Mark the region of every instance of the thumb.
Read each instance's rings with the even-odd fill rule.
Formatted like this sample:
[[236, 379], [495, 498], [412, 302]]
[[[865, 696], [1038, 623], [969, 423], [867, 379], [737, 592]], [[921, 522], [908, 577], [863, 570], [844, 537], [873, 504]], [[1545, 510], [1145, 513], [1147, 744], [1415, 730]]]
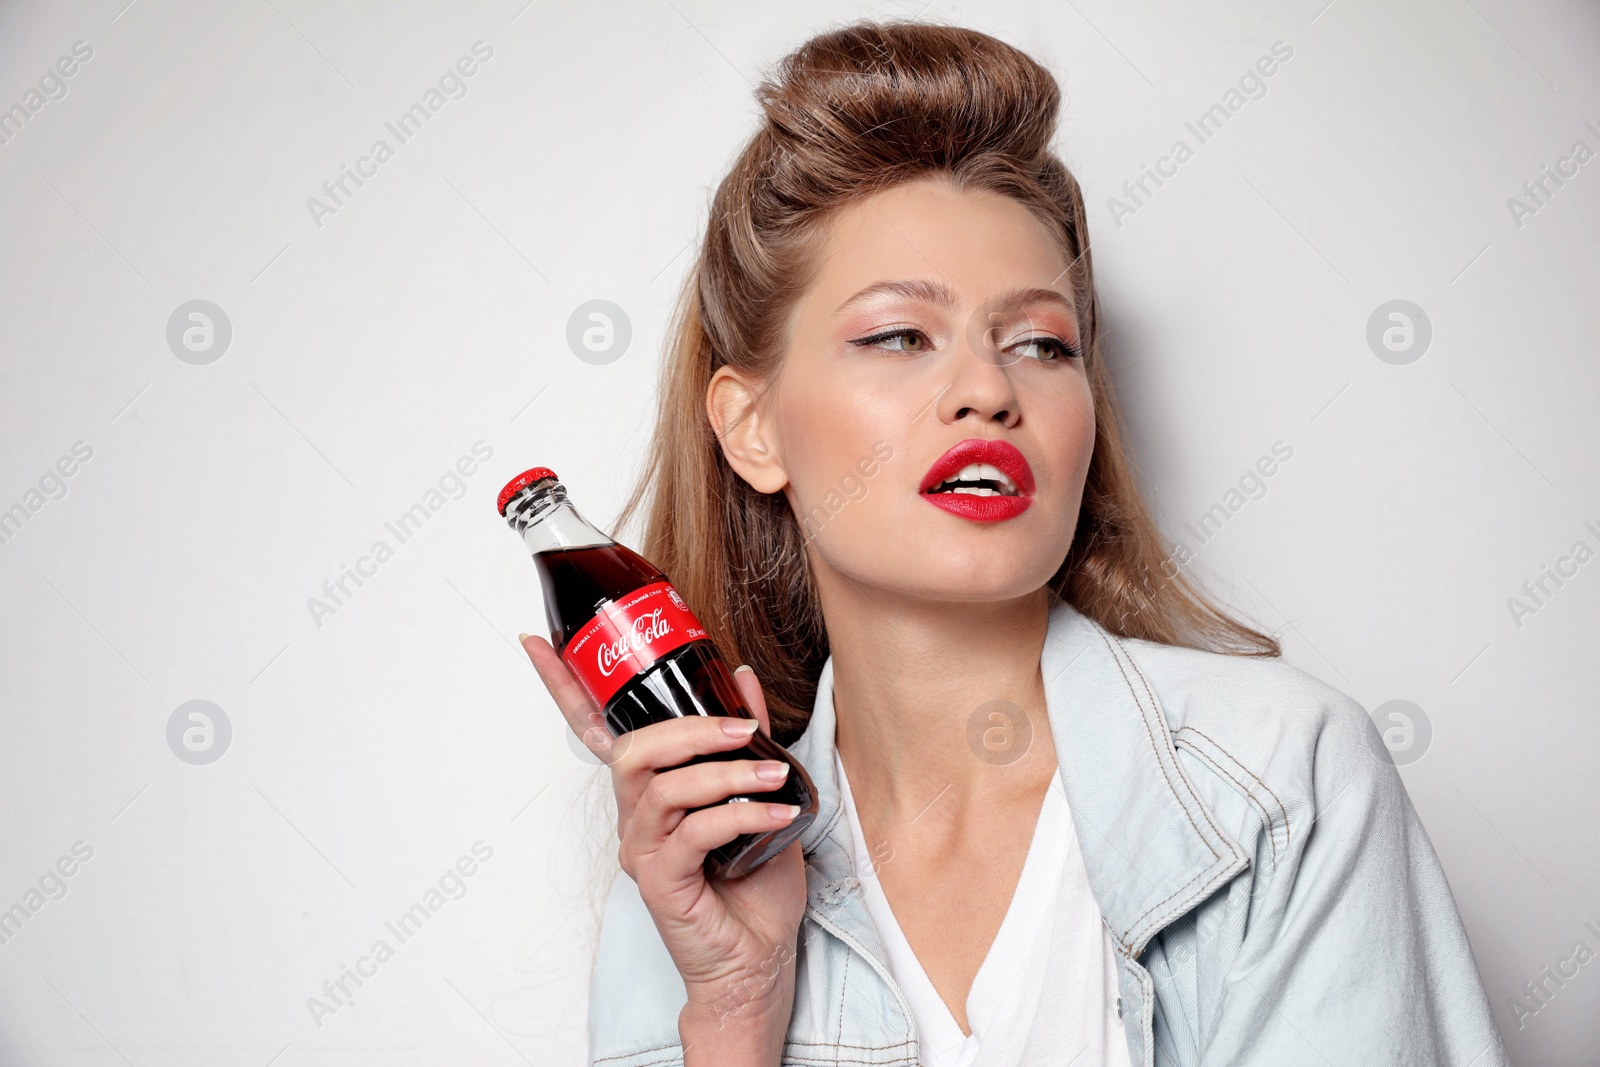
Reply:
[[750, 706], [764, 733], [771, 737], [769, 714], [760, 684], [752, 668], [747, 665], [742, 665], [732, 674], [746, 702]]

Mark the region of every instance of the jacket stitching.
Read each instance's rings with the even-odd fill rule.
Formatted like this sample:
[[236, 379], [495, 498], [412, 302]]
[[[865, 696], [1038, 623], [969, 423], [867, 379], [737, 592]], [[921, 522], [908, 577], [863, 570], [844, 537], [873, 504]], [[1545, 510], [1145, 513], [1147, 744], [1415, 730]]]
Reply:
[[[1127, 657], [1134, 671], [1138, 676], [1148, 698], [1155, 716], [1164, 722], [1164, 716], [1148, 682], [1137, 662], [1123, 647], [1122, 651]], [[1208, 809], [1196, 796], [1196, 801], [1202, 815], [1216, 835], [1223, 838], [1227, 837], [1211, 818]], [[1169, 747], [1168, 752], [1172, 754], [1176, 763], [1175, 753]], [[1213, 855], [1220, 858], [1220, 854], [1213, 849]], [[1192, 785], [1190, 791], [1193, 796]], [[1181, 767], [1178, 772], [1181, 776]]]
[[[862, 1064], [871, 1067], [882, 1067], [887, 1061], [881, 1057], [868, 1058], [831, 1056], [825, 1060], [814, 1058], [808, 1053], [800, 1053], [795, 1056], [789, 1055], [789, 1046], [786, 1044], [782, 1061], [785, 1065], [799, 1063], [825, 1066], [837, 1064]], [[893, 1052], [897, 1050], [904, 1052], [909, 1051], [908, 1042], [898, 1046], [882, 1046], [884, 1052]], [[826, 1048], [833, 1047], [826, 1045], [817, 1045], [812, 1047]], [[861, 1046], [842, 1046], [856, 1049]], [[897, 1059], [896, 1064], [905, 1062]]]
[[592, 1065], [621, 1062], [639, 1056], [657, 1052], [677, 1052], [680, 1056], [669, 1056], [665, 1059], [659, 1059], [638, 1064], [638, 1067], [651, 1067], [655, 1064], [669, 1063], [681, 1056], [681, 1045], [676, 1044], [639, 1050], [622, 1055], [602, 1057], [592, 1061]]
[[1190, 733], [1203, 738], [1231, 762], [1240, 774], [1245, 774], [1271, 797], [1283, 818], [1283, 848], [1288, 849], [1293, 843], [1290, 833], [1290, 814], [1271, 787], [1259, 778], [1233, 754], [1193, 726], [1183, 726], [1173, 733], [1174, 740], [1179, 742], [1212, 769], [1238, 787], [1238, 791], [1260, 811], [1267, 824], [1267, 843], [1272, 849], [1272, 869], [1278, 870], [1278, 851], [1277, 830], [1272, 811], [1246, 784], [1229, 773], [1216, 756], [1179, 734]]
[[[808, 908], [807, 913], [814, 923], [866, 959], [874, 973], [882, 977], [895, 997], [898, 1006], [905, 1017], [911, 1018], [911, 1009], [902, 992], [892, 980], [892, 976], [879, 968], [876, 961], [868, 955], [865, 949], [860, 943], [840, 929], [825, 921], [821, 913]], [[911, 1044], [908, 1039], [901, 1044]], [[892, 1048], [897, 1046], [880, 1046], [884, 1048]]]
[[[793, 1064], [807, 1065], [805, 1067], [829, 1067], [840, 1064], [861, 1064], [870, 1067], [881, 1067], [889, 1062], [881, 1058], [866, 1059], [851, 1057], [830, 1057], [826, 1060], [810, 1058], [810, 1056], [792, 1057], [785, 1052], [781, 1062], [786, 1067]], [[899, 1065], [906, 1061], [895, 1059], [894, 1064]], [[649, 1065], [641, 1065], [641, 1067], [649, 1067]]]
[[[1144, 913], [1131, 922], [1125, 944], [1127, 950], [1131, 956], [1133, 940], [1132, 933], [1158, 908], [1182, 894], [1197, 882], [1212, 872], [1208, 870], [1199, 873], [1187, 883], [1163, 900], [1155, 903]], [[1122, 649], [1144, 686], [1157, 714], [1159, 714], [1159, 705], [1149, 687], [1148, 681], [1132, 656]], [[1153, 925], [1158, 928], [1168, 922], [1174, 917], [1184, 912], [1190, 905], [1190, 901], [1186, 901], [1154, 921]], [[1134, 697], [1135, 701], [1143, 712], [1144, 706], [1139, 701], [1137, 693], [1133, 691], [1131, 683], [1128, 679], [1126, 669], [1122, 667], [1121, 661], [1115, 654], [1116, 649], [1122, 648], [1120, 641], [1114, 643], [1113, 656], [1122, 672], [1125, 683]], [[1209, 813], [1204, 804], [1196, 798], [1196, 802], [1207, 822], [1218, 836], [1225, 840], [1229, 840], [1211, 819]], [[1188, 816], [1191, 825], [1202, 838], [1215, 859], [1222, 859], [1221, 854], [1216, 851], [1200, 832], [1192, 817]], [[1159, 765], [1159, 748], [1156, 744], [1148, 722], [1145, 721], [1146, 730], [1151, 739], [1152, 746], [1156, 749]], [[1176, 798], [1177, 794], [1164, 765], [1162, 765], [1163, 774], [1167, 779], [1169, 789], [1172, 789]], [[1179, 803], [1184, 809], [1187, 817], [1189, 811], [1183, 806], [1180, 798]], [[1112, 645], [1111, 641], [1107, 638], [1107, 644]]]
[[786, 1047], [821, 1048], [847, 1048], [860, 1051], [890, 1051], [910, 1047], [912, 1043], [909, 1039], [886, 1045], [863, 1045], [838, 1042], [829, 1043], [825, 1042], [811, 1042], [790, 1040], [786, 1039], [785, 1043]]
[[1292, 847], [1289, 820], [1286, 808], [1276, 793], [1259, 777], [1221, 745], [1198, 729], [1187, 725], [1180, 730], [1188, 730], [1204, 738], [1231, 760], [1238, 769], [1255, 781], [1273, 798], [1283, 816], [1283, 824], [1286, 840], [1286, 846]]
[[842, 1039], [843, 1029], [845, 996], [848, 985], [848, 973], [851, 960], [850, 954], [847, 952], [845, 956], [840, 987], [839, 1003], [837, 1008], [838, 1016], [838, 1024], [835, 1042], [836, 1046]]
[[1266, 827], [1273, 868], [1275, 872], [1277, 864], [1276, 846], [1273, 817], [1264, 805], [1245, 784], [1241, 782], [1215, 759], [1193, 743], [1184, 746], [1207, 765], [1234, 785], [1242, 796], [1261, 814]]
[[871, 1046], [837, 1042], [831, 1043], [791, 1041], [785, 1040], [783, 1063], [802, 1062], [818, 1064], [851, 1064], [880, 1065], [885, 1062], [881, 1055], [870, 1059], [861, 1057], [841, 1057], [836, 1054], [826, 1059], [814, 1058], [812, 1053], [798, 1052], [792, 1058], [789, 1054], [790, 1050], [809, 1049], [846, 1049], [867, 1053], [892, 1053], [909, 1051], [912, 1044], [909, 1040], [882, 1046]]
[[[1181, 887], [1162, 900], [1155, 903], [1144, 913], [1138, 917], [1130, 924], [1128, 936], [1124, 940], [1128, 955], [1132, 957], [1133, 932], [1149, 916], [1158, 908], [1184, 893], [1192, 886], [1210, 873], [1209, 868], [1197, 874]], [[1181, 906], [1170, 914], [1175, 915], [1180, 914], [1187, 908]], [[1159, 919], [1155, 925], [1162, 925]]]
[[[813, 1067], [830, 1067], [844, 1064], [880, 1067], [890, 1063], [899, 1064], [903, 1062], [897, 1058], [891, 1061], [882, 1057], [869, 1058], [832, 1056], [825, 1059], [819, 1059], [810, 1054], [802, 1052], [791, 1052], [787, 1043], [781, 1061], [784, 1067], [797, 1064]], [[666, 1057], [632, 1063], [630, 1067], [664, 1067], [685, 1062], [680, 1050], [674, 1045], [674, 1052]], [[592, 1061], [594, 1065], [622, 1062], [627, 1057], [608, 1057]], [[891, 1054], [908, 1052], [910, 1047], [884, 1046], [884, 1052]], [[823, 1045], [818, 1047], [827, 1048], [832, 1046]]]
[[803, 854], [807, 856], [813, 855], [830, 839], [833, 828], [839, 821], [843, 814], [842, 803], [832, 811], [826, 824], [817, 832], [817, 836], [812, 848], [808, 851], [803, 850]]
[[1153, 751], [1156, 755], [1158, 765], [1170, 791], [1193, 828], [1207, 848], [1212, 851], [1214, 858], [1220, 857], [1201, 831], [1179, 796], [1166, 767], [1160, 758], [1160, 750], [1145, 714], [1145, 710], [1136, 693], [1109, 637], [1102, 635], [1123, 678], [1125, 684], [1141, 712], [1141, 723], [1144, 727]]
[[1152, 1067], [1155, 1063], [1155, 1048], [1153, 1028], [1157, 997], [1153, 978], [1145, 968], [1136, 965], [1137, 969], [1133, 973], [1133, 977], [1138, 987], [1141, 1007], [1140, 1018], [1140, 1039], [1145, 1067]]
[[[1109, 635], [1102, 632], [1102, 639], [1111, 651], [1113, 661], [1117, 666], [1130, 693], [1141, 712], [1141, 722], [1144, 726], [1153, 751], [1157, 754], [1157, 763], [1168, 786], [1192, 827], [1212, 854], [1214, 859], [1221, 859], [1220, 854], [1210, 844], [1179, 797], [1165, 765], [1159, 758], [1160, 751], [1145, 713], [1145, 709], [1131, 683]], [[1125, 953], [1132, 955], [1133, 933], [1155, 910], [1185, 892], [1209, 872], [1202, 871], [1167, 897], [1154, 903], [1142, 914], [1133, 920], [1126, 933], [1121, 939]]]
[[[833, 1043], [790, 1041], [786, 1039], [785, 1050], [792, 1048], [840, 1048], [863, 1052], [892, 1052], [909, 1049], [913, 1043], [907, 1040], [892, 1044], [879, 1046], [853, 1044], [839, 1041]], [[670, 1063], [680, 1058], [682, 1051], [681, 1045], [675, 1044], [634, 1051], [623, 1055], [602, 1057], [592, 1061], [593, 1065], [621, 1062], [639, 1056], [662, 1052], [673, 1053], [666, 1058], [639, 1063], [635, 1067], [654, 1067], [659, 1064]], [[829, 1062], [872, 1064], [879, 1063], [879, 1059], [847, 1058]]]

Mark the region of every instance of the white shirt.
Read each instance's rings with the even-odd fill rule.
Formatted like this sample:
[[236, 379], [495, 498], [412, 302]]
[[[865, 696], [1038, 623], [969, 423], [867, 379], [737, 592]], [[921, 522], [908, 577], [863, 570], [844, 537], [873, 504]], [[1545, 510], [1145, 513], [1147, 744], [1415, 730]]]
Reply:
[[971, 1034], [964, 1035], [910, 947], [874, 873], [843, 764], [835, 750], [834, 760], [854, 848], [856, 868], [865, 904], [884, 940], [889, 970], [910, 1004], [919, 1039], [919, 1063], [927, 1067], [1017, 1067], [1047, 1064], [1075, 1067], [1130, 1067], [1127, 1044], [1117, 1010], [1116, 961], [1111, 939], [1091, 890], [1059, 775], [1053, 775], [1042, 805], [1020, 878], [999, 930], [974, 979], [965, 1004]]

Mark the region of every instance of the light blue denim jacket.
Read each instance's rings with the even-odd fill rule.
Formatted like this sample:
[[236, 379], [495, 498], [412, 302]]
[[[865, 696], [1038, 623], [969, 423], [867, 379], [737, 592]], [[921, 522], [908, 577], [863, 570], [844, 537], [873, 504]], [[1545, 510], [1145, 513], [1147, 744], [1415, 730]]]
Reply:
[[[1356, 701], [1281, 660], [1229, 656], [1114, 636], [1067, 604], [1052, 607], [1041, 661], [1056, 755], [1090, 882], [1118, 955], [1120, 1007], [1132, 1063], [1148, 1067], [1350, 1065], [1509, 1067], [1459, 915], [1438, 860], [1371, 721]], [[820, 814], [801, 840], [807, 863], [808, 902], [797, 949], [795, 1002], [782, 1063], [801, 1065], [915, 1065], [918, 1039], [906, 999], [888, 971], [884, 946], [861, 897], [833, 764], [835, 722], [830, 658], [821, 675], [813, 718], [790, 750], [804, 764], [820, 792]], [[665, 1067], [683, 1062], [676, 1023], [686, 990], [630, 877], [619, 873], [606, 904], [589, 1001], [590, 1063], [607, 1067]]]

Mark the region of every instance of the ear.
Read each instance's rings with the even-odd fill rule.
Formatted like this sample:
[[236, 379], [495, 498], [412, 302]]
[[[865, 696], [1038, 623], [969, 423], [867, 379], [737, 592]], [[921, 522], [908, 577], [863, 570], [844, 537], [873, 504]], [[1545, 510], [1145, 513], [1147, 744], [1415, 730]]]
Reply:
[[729, 464], [752, 488], [762, 493], [774, 493], [786, 486], [789, 480], [778, 456], [772, 422], [766, 415], [761, 402], [764, 393], [759, 383], [724, 364], [714, 373], [707, 391], [706, 404], [708, 417]]

